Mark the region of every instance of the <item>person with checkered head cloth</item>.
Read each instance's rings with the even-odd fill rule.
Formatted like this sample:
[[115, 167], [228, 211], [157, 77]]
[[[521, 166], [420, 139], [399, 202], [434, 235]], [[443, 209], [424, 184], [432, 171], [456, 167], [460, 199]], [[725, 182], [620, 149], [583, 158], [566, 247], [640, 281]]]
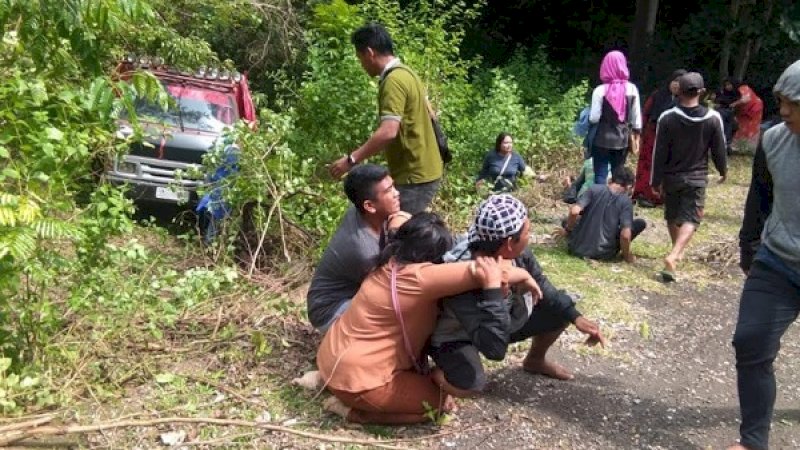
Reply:
[[606, 342], [597, 324], [581, 315], [570, 296], [557, 288], [547, 279], [529, 247], [530, 222], [527, 208], [520, 200], [509, 194], [495, 194], [483, 201], [477, 209], [466, 239], [458, 243], [444, 258], [445, 262], [472, 260], [483, 255], [508, 260], [511, 265], [523, 268], [531, 274], [541, 288], [542, 294], [540, 300], [514, 289], [496, 289], [474, 290], [443, 300], [436, 329], [431, 338], [431, 354], [437, 366], [433, 375], [445, 391], [455, 396], [474, 396], [485, 389], [486, 379], [480, 355], [492, 360], [503, 360], [509, 344], [531, 338], [532, 345], [523, 363], [524, 371], [568, 381], [574, 377], [568, 369], [546, 358], [547, 351], [570, 323], [589, 336], [587, 344], [592, 345]]

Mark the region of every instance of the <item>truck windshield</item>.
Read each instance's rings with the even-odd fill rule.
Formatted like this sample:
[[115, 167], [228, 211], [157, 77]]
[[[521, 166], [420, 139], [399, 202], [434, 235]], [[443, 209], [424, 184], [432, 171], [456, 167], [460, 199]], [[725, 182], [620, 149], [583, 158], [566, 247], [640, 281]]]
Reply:
[[[211, 90], [205, 90], [199, 87], [174, 84], [166, 84], [165, 88], [175, 102], [164, 112], [160, 106], [142, 99], [136, 100], [136, 111], [141, 121], [152, 122], [184, 129], [193, 129], [210, 132], [221, 133], [224, 127], [234, 124], [238, 118], [238, 113], [233, 95]], [[123, 112], [123, 118], [127, 115]]]

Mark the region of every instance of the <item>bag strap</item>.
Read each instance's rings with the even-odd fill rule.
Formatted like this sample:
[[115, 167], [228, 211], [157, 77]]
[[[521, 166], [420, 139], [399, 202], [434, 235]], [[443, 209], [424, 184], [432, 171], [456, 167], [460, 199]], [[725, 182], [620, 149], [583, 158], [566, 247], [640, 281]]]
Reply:
[[500, 181], [503, 176], [503, 174], [507, 168], [511, 158], [512, 154], [513, 153], [509, 153], [506, 158], [497, 178], [496, 177], [495, 182], [496, 184], [499, 180]]
[[414, 354], [406, 330], [403, 317], [400, 308], [397, 292], [397, 265], [393, 261], [391, 272], [391, 293], [393, 308], [400, 324], [401, 329], [403, 336], [405, 350], [413, 362], [416, 371], [420, 374], [424, 374], [427, 372], [420, 363], [416, 356]]
[[[397, 69], [401, 69], [405, 70], [411, 74], [414, 78], [424, 86], [424, 84], [417, 74], [408, 67], [401, 63], [389, 69], [388, 69], [381, 79], [380, 84], [382, 85], [388, 77], [390, 73]], [[433, 107], [428, 98], [427, 93], [427, 87], [425, 90], [425, 95], [424, 99], [426, 108], [428, 112], [429, 116], [432, 121], [438, 121], [438, 118]]]

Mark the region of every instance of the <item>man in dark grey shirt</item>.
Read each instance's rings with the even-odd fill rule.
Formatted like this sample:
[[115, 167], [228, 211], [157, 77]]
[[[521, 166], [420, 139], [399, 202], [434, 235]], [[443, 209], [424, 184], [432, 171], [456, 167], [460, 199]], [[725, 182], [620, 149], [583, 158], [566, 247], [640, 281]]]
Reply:
[[609, 185], [593, 185], [577, 199], [577, 203], [570, 208], [570, 213], [563, 227], [568, 238], [568, 247], [571, 254], [586, 258], [606, 260], [614, 259], [621, 250], [624, 261], [631, 263], [636, 259], [630, 249], [630, 244], [646, 227], [646, 222], [642, 219], [633, 219], [633, 206], [629, 194], [629, 188], [633, 185], [634, 177], [630, 169], [623, 167], [614, 171]]
[[350, 171], [344, 182], [344, 189], [353, 206], [349, 207], [336, 232], [330, 241], [313, 275], [307, 296], [307, 307], [309, 319], [312, 325], [324, 333], [335, 320], [344, 312], [366, 276], [372, 268], [381, 248], [381, 241], [386, 239], [387, 230], [398, 228], [409, 216], [400, 210], [399, 194], [387, 169], [376, 165], [366, 164], [357, 166]]

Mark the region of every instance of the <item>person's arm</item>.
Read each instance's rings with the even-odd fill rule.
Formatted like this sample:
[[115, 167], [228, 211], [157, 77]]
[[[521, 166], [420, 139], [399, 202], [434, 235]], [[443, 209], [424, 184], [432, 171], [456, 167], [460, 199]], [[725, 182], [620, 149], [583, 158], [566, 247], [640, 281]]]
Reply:
[[601, 116], [602, 110], [602, 104], [605, 93], [605, 89], [604, 85], [600, 85], [593, 91], [591, 103], [590, 107], [589, 122], [595, 124], [599, 122]]
[[638, 138], [643, 126], [639, 92], [635, 85], [629, 82], [627, 85], [627, 91], [631, 96], [633, 100], [630, 110], [631, 116], [628, 120], [631, 125], [632, 131], [637, 137], [637, 145], [638, 143]]
[[607, 341], [602, 334], [599, 326], [593, 321], [585, 317], [575, 308], [575, 304], [572, 298], [563, 291], [558, 289], [552, 285], [544, 274], [538, 262], [530, 251], [528, 249], [523, 255], [527, 269], [533, 276], [542, 288], [543, 293], [542, 302], [556, 311], [566, 321], [575, 325], [577, 329], [588, 336], [585, 343], [591, 346], [599, 344], [603, 347], [607, 346]]
[[516, 153], [513, 153], [516, 158], [517, 162], [517, 169], [518, 167], [517, 174], [521, 176], [525, 171], [527, 166], [526, 165], [522, 156], [515, 152]]
[[727, 152], [723, 125], [721, 117], [718, 113], [715, 113], [712, 123], [713, 130], [711, 140], [711, 150], [712, 160], [721, 177], [719, 181], [724, 182], [727, 176]]
[[761, 235], [765, 222], [771, 211], [773, 199], [773, 183], [767, 165], [762, 139], [759, 143], [754, 157], [751, 182], [745, 205], [744, 218], [739, 234], [740, 258], [740, 266], [744, 272], [748, 274], [754, 256], [760, 244]]
[[564, 227], [566, 234], [568, 234], [572, 232], [574, 228], [583, 209], [580, 205], [574, 204], [569, 208], [569, 212], [566, 223]]
[[476, 177], [475, 184], [476, 182], [476, 186], [480, 185], [485, 179], [489, 178], [489, 172], [491, 164], [491, 157], [493, 152], [491, 149], [484, 157], [481, 169]]
[[444, 299], [443, 306], [453, 314], [469, 336], [472, 344], [487, 358], [493, 360], [502, 360], [505, 356], [509, 341], [509, 325], [510, 319], [506, 299], [501, 289], [484, 289], [470, 291]]
[[631, 251], [632, 236], [633, 216], [633, 207], [632, 202], [628, 200], [620, 212], [619, 218], [618, 218], [620, 226], [620, 250], [624, 260], [628, 263], [635, 263], [635, 258]]
[[511, 285], [523, 285], [525, 289], [529, 290], [535, 298], [541, 298], [541, 290], [532, 277], [523, 269], [508, 266], [501, 261], [488, 257], [478, 257], [475, 261], [439, 264], [421, 265], [417, 273], [417, 277], [420, 283], [420, 290], [425, 293], [426, 297], [436, 300], [481, 287], [485, 289], [500, 288], [506, 282]]
[[650, 184], [654, 190], [660, 193], [661, 186], [663, 179], [663, 169], [667, 159], [670, 143], [670, 139], [668, 129], [668, 125], [671, 115], [662, 115], [657, 122], [656, 137], [652, 158], [652, 166]]
[[593, 199], [594, 187], [591, 187], [579, 196], [575, 204], [569, 208], [569, 214], [564, 229], [567, 234], [571, 233], [577, 223], [579, 217], [584, 209], [590, 205]]
[[351, 169], [357, 164], [381, 151], [391, 142], [396, 138], [400, 127], [400, 120], [395, 118], [386, 118], [380, 121], [379, 126], [371, 136], [364, 144], [348, 155], [346, 155], [335, 161], [329, 167], [329, 171], [334, 178], [339, 178]]

